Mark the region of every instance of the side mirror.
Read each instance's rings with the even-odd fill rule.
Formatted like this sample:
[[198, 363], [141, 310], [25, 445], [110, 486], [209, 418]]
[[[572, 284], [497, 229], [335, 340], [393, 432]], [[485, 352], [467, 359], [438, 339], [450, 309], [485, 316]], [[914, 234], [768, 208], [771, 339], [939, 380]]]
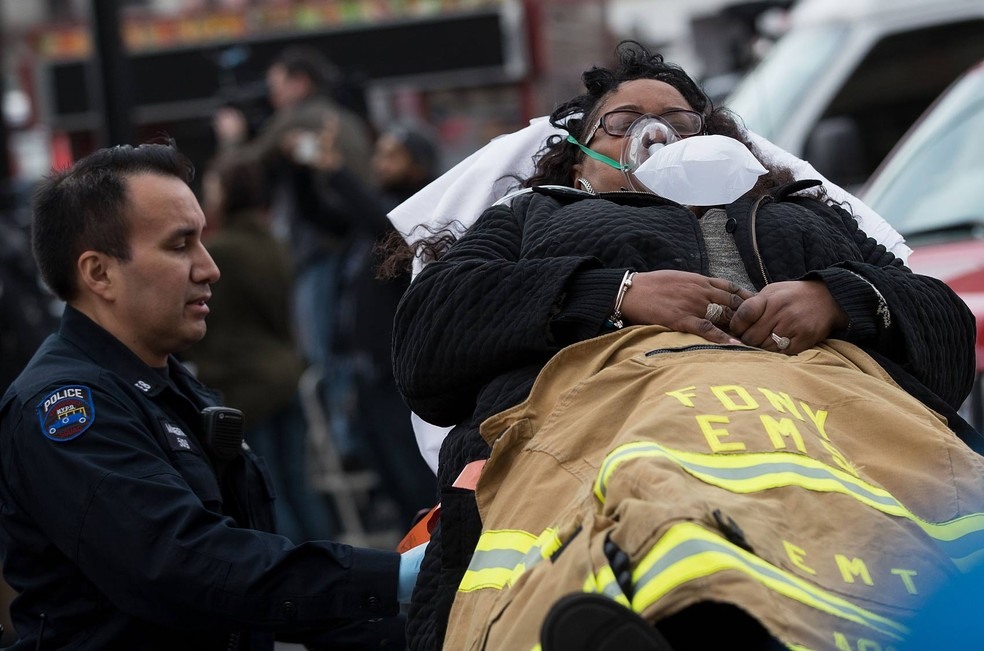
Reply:
[[859, 127], [855, 119], [845, 116], [835, 116], [822, 119], [815, 127], [807, 140], [804, 150], [804, 158], [831, 181], [844, 187], [857, 186], [864, 182], [869, 172]]

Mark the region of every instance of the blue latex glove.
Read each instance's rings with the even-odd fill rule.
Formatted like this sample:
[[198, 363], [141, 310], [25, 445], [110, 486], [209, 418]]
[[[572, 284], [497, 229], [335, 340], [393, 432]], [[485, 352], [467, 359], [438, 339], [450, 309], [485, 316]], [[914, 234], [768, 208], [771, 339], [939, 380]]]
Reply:
[[401, 554], [399, 570], [398, 591], [398, 601], [402, 604], [409, 604], [411, 599], [412, 592], [415, 585], [425, 551], [429, 542], [428, 541]]

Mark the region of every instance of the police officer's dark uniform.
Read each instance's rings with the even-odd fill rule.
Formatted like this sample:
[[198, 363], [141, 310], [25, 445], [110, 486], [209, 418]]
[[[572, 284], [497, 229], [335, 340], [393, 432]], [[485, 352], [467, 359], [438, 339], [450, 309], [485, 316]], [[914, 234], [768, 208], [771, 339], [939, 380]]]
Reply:
[[243, 449], [222, 474], [221, 487], [212, 460], [203, 447], [201, 409], [216, 404], [216, 395], [201, 385], [172, 357], [166, 371], [148, 367], [117, 339], [79, 312], [67, 306], [59, 333], [49, 337], [0, 402], [0, 545], [5, 578], [20, 595], [11, 607], [14, 625], [21, 638], [14, 648], [34, 649], [42, 629], [42, 649], [271, 649], [272, 631], [332, 628], [330, 648], [400, 648], [404, 645], [396, 597], [400, 555], [393, 552], [363, 550], [329, 542], [294, 544], [272, 531], [272, 498], [255, 457]]

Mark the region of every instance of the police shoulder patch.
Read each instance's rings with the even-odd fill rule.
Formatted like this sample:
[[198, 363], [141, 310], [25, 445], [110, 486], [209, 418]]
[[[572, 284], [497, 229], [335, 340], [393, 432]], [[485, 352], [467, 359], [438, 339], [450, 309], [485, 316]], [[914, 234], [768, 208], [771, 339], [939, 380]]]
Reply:
[[49, 439], [60, 442], [74, 439], [86, 431], [94, 423], [95, 411], [91, 391], [88, 387], [79, 385], [69, 385], [61, 387], [47, 395], [36, 407], [41, 431]]

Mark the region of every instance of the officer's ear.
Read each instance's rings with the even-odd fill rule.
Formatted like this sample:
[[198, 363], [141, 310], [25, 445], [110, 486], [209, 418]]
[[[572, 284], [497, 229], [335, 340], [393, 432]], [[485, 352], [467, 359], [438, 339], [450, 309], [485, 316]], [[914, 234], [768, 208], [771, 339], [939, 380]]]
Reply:
[[108, 301], [112, 301], [115, 297], [120, 277], [119, 272], [120, 262], [117, 258], [102, 252], [87, 250], [80, 255], [77, 264], [79, 279], [80, 289], [88, 291]]

